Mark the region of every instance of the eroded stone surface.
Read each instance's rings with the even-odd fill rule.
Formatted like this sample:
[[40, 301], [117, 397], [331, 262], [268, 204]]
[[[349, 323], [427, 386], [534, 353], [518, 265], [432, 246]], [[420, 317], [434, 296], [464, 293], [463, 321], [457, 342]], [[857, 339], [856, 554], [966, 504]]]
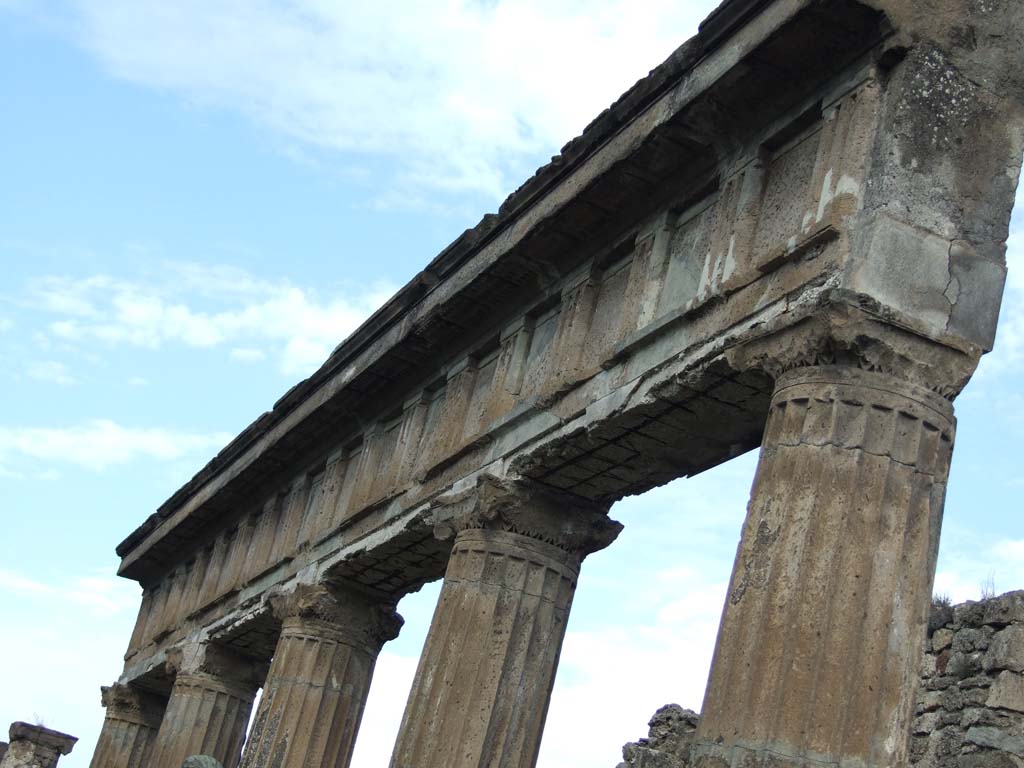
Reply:
[[[1005, 274], [1005, 244], [1024, 143], [1024, 6], [1014, 0], [726, 0], [695, 37], [626, 94], [490, 216], [457, 240], [336, 351], [318, 372], [289, 391], [118, 547], [122, 575], [141, 581], [144, 596], [120, 681], [169, 698], [152, 758], [164, 768], [218, 739], [216, 758], [233, 768], [250, 694], [285, 635], [278, 598], [342, 585], [391, 605], [426, 582], [448, 575], [438, 615], [462, 615], [456, 603], [498, 591], [525, 613], [521, 624], [558, 640], [580, 558], [615, 537], [604, 511], [617, 499], [704, 470], [763, 443], [762, 461], [726, 612], [700, 744], [714, 761], [728, 748], [785, 765], [829, 763], [888, 766], [902, 759], [930, 590], [952, 431], [951, 407], [993, 339]], [[554, 659], [539, 653], [525, 685], [532, 715], [509, 717], [501, 698], [463, 742], [446, 731], [474, 708], [462, 700], [402, 725], [436, 762], [457, 744], [507, 765], [530, 765], [553, 674]], [[956, 621], [993, 632], [934, 639], [936, 669], [964, 681], [1021, 668], [996, 627], [1014, 627], [1021, 603], [1011, 600], [986, 614], [966, 607]], [[440, 670], [458, 668], [439, 648], [484, 642], [472, 629], [432, 629], [409, 713]], [[535, 591], [471, 569], [481, 563], [504, 573], [531, 562], [553, 582]], [[528, 735], [499, 749], [472, 741], [511, 723]], [[862, 648], [857, 678], [876, 685], [868, 694], [844, 671], [843, 649]], [[942, 694], [961, 709], [974, 709], [983, 688], [966, 686]], [[224, 705], [223, 726], [204, 727], [194, 711]], [[396, 766], [418, 761], [418, 747], [400, 739]], [[746, 615], [763, 611], [762, 643], [752, 643]], [[498, 671], [479, 697], [506, 690]], [[885, 536], [867, 522], [888, 524], [901, 535]], [[498, 609], [482, 626], [513, 615]], [[796, 626], [791, 650], [779, 638]]]
[[623, 746], [623, 761], [616, 768], [686, 768], [690, 760], [690, 750], [699, 720], [699, 715], [691, 710], [683, 708], [675, 704], [670, 704], [659, 709], [650, 720], [648, 737]]
[[275, 607], [284, 622], [245, 751], [241, 768], [277, 768], [281, 766], [329, 766], [347, 768], [350, 762], [376, 658], [383, 643], [397, 636], [402, 621], [391, 605], [357, 591], [302, 587], [275, 600]]
[[69, 754], [77, 741], [76, 737], [38, 725], [21, 722], [11, 723], [9, 731], [9, 741], [0, 759], [0, 768], [55, 768], [61, 756]]
[[605, 518], [603, 507], [565, 506], [552, 502], [560, 496], [531, 486], [495, 487], [491, 479], [482, 479], [476, 490], [478, 502], [458, 512], [461, 521], [440, 596], [401, 725], [391, 763], [391, 768], [448, 768], [455, 766], [501, 765], [510, 768], [530, 768], [535, 764], [563, 637], [582, 559], [593, 550], [610, 543], [622, 526]]

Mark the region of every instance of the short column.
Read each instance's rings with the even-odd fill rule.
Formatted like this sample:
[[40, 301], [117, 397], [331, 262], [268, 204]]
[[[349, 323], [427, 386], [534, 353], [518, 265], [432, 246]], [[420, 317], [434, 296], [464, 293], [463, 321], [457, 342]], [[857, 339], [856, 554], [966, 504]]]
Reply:
[[443, 585], [399, 733], [391, 764], [392, 768], [528, 768], [535, 765], [565, 629], [582, 558], [612, 542], [622, 526], [606, 517], [607, 506], [597, 507], [577, 497], [487, 478], [471, 491], [444, 500], [438, 511], [441, 529], [451, 526], [457, 533]]
[[139, 689], [129, 684], [116, 684], [101, 688], [101, 702], [105, 710], [104, 723], [89, 768], [148, 768], [153, 747], [167, 704], [166, 698]]
[[396, 638], [402, 622], [393, 606], [354, 591], [320, 586], [301, 586], [291, 595], [275, 601], [275, 610], [283, 619], [283, 625], [241, 768], [288, 768], [304, 766], [329, 766], [343, 768], [349, 766], [377, 655], [385, 641]]
[[237, 768], [253, 701], [261, 680], [259, 665], [213, 645], [205, 644], [197, 649], [190, 649], [187, 655], [187, 665], [180, 668], [176, 676], [163, 720], [155, 740], [151, 760], [151, 768], [180, 768], [185, 758], [199, 755], [213, 757], [226, 768]]
[[733, 572], [692, 757], [695, 767], [851, 765], [878, 768], [905, 765], [921, 652], [926, 629], [954, 427], [951, 403], [929, 390], [884, 373], [843, 366], [815, 366], [785, 372], [777, 380], [744, 529]]
[[78, 739], [73, 736], [40, 726], [21, 722], [11, 723], [9, 734], [9, 742], [0, 762], [0, 768], [54, 768], [62, 755], [66, 755], [70, 753]]

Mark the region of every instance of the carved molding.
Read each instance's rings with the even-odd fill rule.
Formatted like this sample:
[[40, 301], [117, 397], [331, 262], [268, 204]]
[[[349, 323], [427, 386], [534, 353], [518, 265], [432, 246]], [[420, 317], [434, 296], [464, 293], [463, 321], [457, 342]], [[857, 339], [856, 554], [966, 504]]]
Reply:
[[268, 601], [274, 614], [283, 621], [285, 631], [294, 634], [304, 634], [367, 647], [375, 654], [384, 643], [397, 637], [404, 621], [396, 611], [394, 604], [341, 585], [320, 585], [300, 584], [292, 591], [271, 596]]
[[269, 661], [260, 661], [240, 654], [214, 641], [207, 641], [177, 648], [168, 656], [167, 670], [175, 675], [175, 687], [186, 684], [220, 690], [242, 699], [251, 699], [266, 677]]
[[153, 728], [158, 728], [166, 706], [166, 699], [139, 689], [131, 685], [116, 683], [111, 686], [101, 686], [101, 704], [105, 709], [107, 718], [124, 720]]
[[951, 402], [964, 387], [976, 367], [981, 355], [981, 349], [962, 349], [934, 341], [877, 314], [869, 307], [858, 306], [854, 297], [833, 293], [823, 301], [829, 306], [801, 322], [776, 330], [770, 328], [760, 337], [727, 351], [726, 358], [733, 370], [760, 369], [775, 379], [795, 369], [825, 366], [839, 366], [888, 375], [928, 390]]
[[435, 513], [435, 535], [444, 540], [465, 530], [482, 529], [507, 532], [535, 539], [582, 557], [608, 546], [622, 530], [622, 525], [606, 516], [611, 503], [599, 503], [524, 480], [503, 480], [487, 474], [480, 476], [473, 488], [439, 497], [433, 505]]

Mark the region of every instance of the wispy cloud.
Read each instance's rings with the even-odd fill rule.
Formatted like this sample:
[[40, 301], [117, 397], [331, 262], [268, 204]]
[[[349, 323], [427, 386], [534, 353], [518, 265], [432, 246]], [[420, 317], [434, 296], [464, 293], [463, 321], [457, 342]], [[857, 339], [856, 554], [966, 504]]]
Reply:
[[174, 460], [190, 454], [207, 452], [225, 444], [233, 437], [225, 432], [208, 434], [158, 428], [125, 427], [108, 420], [95, 420], [67, 428], [34, 427], [0, 427], [0, 462], [8, 462], [18, 458], [26, 458], [49, 463], [66, 463], [98, 471], [114, 465], [127, 463], [140, 458], [163, 460]]
[[0, 569], [0, 589], [23, 596], [33, 595], [50, 594], [56, 593], [56, 588], [20, 574], [6, 569]]
[[395, 162], [391, 189], [482, 192], [499, 200], [525, 172], [523, 159], [561, 146], [624, 90], [683, 43], [717, 0], [703, 0], [682, 4], [668, 0], [648, 0], [640, 14], [629, 0], [529, 0], [485, 2], [462, 0], [403, 4], [400, 12], [390, 3], [299, 1], [249, 3], [238, 0], [183, 0], [171, 4], [148, 0], [77, 0], [80, 42], [120, 78], [176, 93], [193, 103], [238, 111], [281, 136], [283, 145], [382, 156]]
[[90, 572], [48, 582], [41, 581], [12, 570], [0, 569], [0, 590], [16, 597], [70, 602], [83, 607], [93, 614], [102, 617], [137, 610], [140, 592], [138, 584], [109, 575], [108, 570]]
[[234, 348], [229, 352], [232, 359], [243, 362], [261, 362], [266, 358], [266, 354], [262, 349], [240, 347]]
[[86, 277], [49, 276], [35, 280], [30, 289], [32, 308], [52, 316], [47, 328], [52, 336], [67, 342], [93, 342], [156, 349], [171, 343], [193, 348], [212, 348], [232, 344], [231, 358], [254, 363], [273, 353], [285, 375], [308, 374], [324, 361], [332, 349], [393, 293], [393, 285], [379, 284], [366, 288], [338, 289], [329, 295], [299, 287], [286, 280], [272, 281], [256, 277], [238, 268], [173, 262], [164, 264], [159, 278], [123, 279], [100, 274]]
[[942, 567], [936, 574], [934, 592], [946, 595], [956, 602], [979, 599], [983, 588], [994, 586], [996, 593], [1019, 588], [1024, 584], [1024, 539], [1001, 538], [985, 533], [971, 533], [962, 530], [947, 532], [943, 540]]
[[76, 380], [71, 374], [66, 365], [60, 362], [49, 360], [30, 363], [25, 371], [30, 378], [40, 381], [54, 383], [63, 386], [69, 386], [75, 384]]

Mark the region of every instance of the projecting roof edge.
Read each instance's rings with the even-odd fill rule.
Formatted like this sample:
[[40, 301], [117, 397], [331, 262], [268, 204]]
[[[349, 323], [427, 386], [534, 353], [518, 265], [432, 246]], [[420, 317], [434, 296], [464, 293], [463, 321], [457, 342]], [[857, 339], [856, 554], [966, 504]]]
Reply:
[[496, 214], [486, 214], [476, 226], [465, 231], [336, 348], [322, 366], [309, 377], [290, 388], [274, 405], [272, 410], [264, 413], [248, 426], [116, 547], [116, 553], [121, 557], [128, 555], [152, 532], [210, 481], [219, 475], [277, 425], [401, 320], [407, 312], [428, 297], [436, 288], [502, 231], [511, 225], [569, 174], [581, 166], [611, 138], [628, 125], [661, 96], [688, 75], [703, 58], [717, 49], [758, 11], [773, 0], [726, 0], [701, 24], [698, 34], [681, 45], [661, 64], [640, 80], [586, 126], [581, 134], [567, 143], [557, 155], [505, 199]]

